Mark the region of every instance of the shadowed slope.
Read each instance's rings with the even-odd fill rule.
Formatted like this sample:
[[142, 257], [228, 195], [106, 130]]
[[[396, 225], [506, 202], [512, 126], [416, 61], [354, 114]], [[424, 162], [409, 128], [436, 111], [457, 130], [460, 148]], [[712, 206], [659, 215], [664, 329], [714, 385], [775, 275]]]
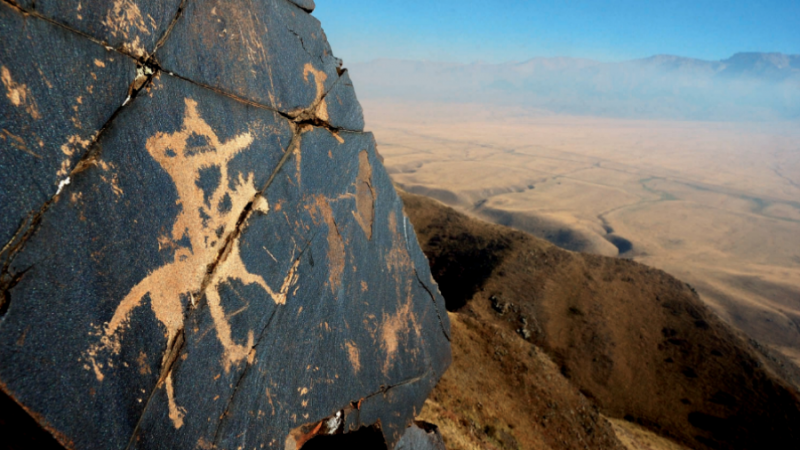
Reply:
[[[561, 373], [611, 417], [624, 418], [697, 449], [797, 448], [800, 442], [796, 424], [800, 422], [800, 399], [796, 391], [766, 367], [754, 349], [703, 305], [692, 288], [661, 271], [631, 261], [569, 252], [523, 233], [471, 219], [432, 200], [410, 194], [403, 194], [406, 210], [417, 231], [420, 244], [431, 261], [442, 261], [442, 253], [458, 250], [467, 254], [476, 241], [486, 248], [502, 244], [504, 251], [495, 255], [498, 260], [492, 272], [460, 312], [477, 316], [480, 320], [497, 324], [508, 333], [519, 332], [545, 351], [559, 368]], [[434, 277], [459, 271], [440, 267], [433, 271]], [[473, 239], [459, 238], [469, 234]], [[444, 285], [454, 281], [445, 278]]]

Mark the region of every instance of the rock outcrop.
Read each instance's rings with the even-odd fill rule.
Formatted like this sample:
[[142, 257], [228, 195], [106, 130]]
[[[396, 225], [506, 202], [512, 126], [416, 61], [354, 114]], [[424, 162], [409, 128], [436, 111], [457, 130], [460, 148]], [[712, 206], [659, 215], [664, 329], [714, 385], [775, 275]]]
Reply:
[[[5, 415], [0, 414], [0, 434], [23, 445], [52, 438], [65, 448], [300, 448], [324, 436], [362, 436], [393, 448], [450, 362], [449, 323], [443, 300], [376, 149], [373, 136], [363, 131], [364, 120], [348, 75], [332, 53], [309, 0], [119, 0], [104, 2], [6, 0], [0, 4], [2, 95], [0, 99], [0, 244], [0, 394]], [[10, 407], [26, 411], [33, 431], [8, 421]]]

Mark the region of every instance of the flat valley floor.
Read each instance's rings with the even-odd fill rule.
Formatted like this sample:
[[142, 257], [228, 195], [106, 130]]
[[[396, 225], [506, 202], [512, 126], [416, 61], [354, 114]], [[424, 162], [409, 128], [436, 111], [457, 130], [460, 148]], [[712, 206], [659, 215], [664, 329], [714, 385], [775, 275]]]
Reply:
[[666, 271], [695, 287], [705, 301], [732, 324], [800, 365], [800, 123], [766, 124], [632, 120], [565, 116], [516, 108], [467, 104], [410, 104], [369, 99], [363, 102], [368, 128], [374, 132], [387, 167], [397, 185], [410, 192], [430, 196], [471, 215], [526, 231], [572, 250], [626, 257]]

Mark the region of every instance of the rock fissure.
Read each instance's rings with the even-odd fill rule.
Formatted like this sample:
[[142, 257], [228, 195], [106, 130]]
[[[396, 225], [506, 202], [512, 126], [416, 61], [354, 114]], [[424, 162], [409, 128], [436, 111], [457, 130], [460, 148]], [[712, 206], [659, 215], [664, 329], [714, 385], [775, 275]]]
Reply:
[[[264, 185], [246, 205], [240, 214], [234, 229], [226, 238], [225, 242], [214, 261], [209, 265], [204, 278], [198, 291], [199, 297], [196, 304], [190, 307], [187, 316], [194, 310], [208, 304], [206, 293], [213, 279], [217, 269], [230, 253], [236, 240], [241, 233], [257, 199], [264, 194], [282, 168], [294, 152], [299, 150], [302, 131], [295, 128], [293, 136], [282, 157]], [[138, 426], [148, 409], [151, 399], [170, 374], [178, 355], [184, 343], [181, 337], [180, 346], [168, 365], [162, 365], [162, 372], [158, 381], [149, 395], [148, 400], [140, 415], [137, 425], [132, 434], [127, 449], [133, 443], [138, 432]], [[167, 356], [173, 353], [174, 347], [168, 346], [165, 356], [167, 362]], [[183, 336], [184, 327], [178, 330], [178, 335]], [[238, 381], [241, 382], [244, 372]], [[185, 323], [187, 317], [184, 317], [183, 323]], [[256, 346], [252, 345], [251, 352]], [[191, 292], [192, 299], [195, 295]], [[273, 319], [270, 317], [268, 324]]]
[[31, 217], [30, 214], [23, 219], [15, 232], [12, 236], [10, 240], [0, 249], [0, 255], [7, 255], [6, 251], [13, 245], [15, 241], [18, 237], [20, 235], [24, 232], [27, 227], [25, 226], [28, 221]]
[[312, 58], [318, 59], [323, 66], [325, 62], [322, 55], [315, 55], [307, 49], [304, 38], [298, 33], [293, 29], [287, 25], [286, 29], [297, 38], [300, 42], [301, 46], [306, 54]]
[[[9, 242], [4, 246], [3, 251], [0, 255], [4, 260], [0, 273], [0, 295], [4, 299], [3, 303], [6, 311], [10, 303], [9, 292], [16, 284], [19, 280], [16, 273], [12, 274], [9, 270], [17, 254], [23, 249], [30, 238], [34, 235], [40, 224], [43, 216], [60, 193], [57, 193], [54, 197], [47, 201], [36, 213], [32, 213], [27, 216], [18, 230]], [[30, 268], [25, 268], [23, 272], [28, 270]], [[16, 280], [13, 284], [10, 280]]]
[[148, 396], [143, 409], [132, 432], [125, 449], [126, 450], [130, 449], [135, 440], [141, 426], [145, 413], [148, 409], [157, 391], [167, 380], [185, 345], [184, 333], [181, 329], [171, 342], [168, 342], [162, 364], [162, 369], [158, 380]]
[[[10, 241], [5, 244], [0, 254], [0, 258], [4, 259], [0, 274], [1, 281], [5, 277], [16, 255], [24, 248], [25, 244], [35, 233], [44, 215], [57, 200], [74, 176], [94, 166], [101, 153], [101, 149], [97, 144], [98, 140], [119, 115], [120, 111], [131, 103], [142, 89], [146, 88], [155, 74], [151, 72], [146, 75], [146, 80], [134, 80], [129, 87], [128, 97], [123, 104], [116, 109], [107, 120], [90, 139], [80, 160], [70, 168], [67, 177], [60, 181], [56, 191], [36, 212], [28, 215]], [[9, 287], [4, 285], [0, 282], [0, 290], [4, 296]], [[139, 87], [135, 88], [138, 82]]]
[[[253, 362], [255, 362], [255, 352], [265, 335], [278, 311], [276, 308], [272, 312], [265, 325], [259, 333], [258, 337], [251, 348], [251, 357], [248, 357], [248, 362], [239, 377], [227, 402], [220, 421], [216, 428], [213, 443], [215, 447], [219, 444], [219, 432], [223, 425], [235, 398], [239, 391], [240, 384], [248, 373]], [[315, 239], [316, 233], [307, 241], [305, 249], [304, 247], [296, 258], [295, 263], [301, 259], [306, 250], [310, 249], [310, 244]]]
[[[32, 231], [41, 219], [42, 209], [38, 212], [28, 214], [22, 221], [12, 237], [4, 246], [0, 251], [0, 255], [3, 259], [3, 264], [0, 270], [0, 283], [6, 277], [11, 275], [8, 271], [15, 255], [19, 252], [32, 233]], [[0, 284], [0, 289], [3, 292], [10, 288], [5, 285]]]
[[[249, 363], [244, 369], [238, 378], [229, 398], [217, 424], [214, 434], [214, 438], [212, 442], [214, 447], [212, 448], [218, 448], [220, 437], [219, 433], [225, 423], [230, 411], [230, 408], [239, 390], [239, 386], [246, 375], [249, 367]], [[255, 352], [255, 345], [251, 351], [251, 352]], [[271, 320], [275, 313], [269, 318]]]
[[[148, 68], [153, 72], [161, 71], [175, 77], [249, 105], [274, 112], [300, 125], [307, 124], [326, 129], [332, 132], [343, 132], [364, 133], [363, 131], [331, 126], [326, 119], [318, 117], [317, 112], [319, 106], [334, 87], [342, 81], [342, 76], [348, 70], [337, 68], [338, 79], [323, 95], [310, 106], [294, 114], [288, 113], [203, 83], [198, 82], [174, 72], [165, 70], [160, 67], [156, 59], [156, 52], [166, 41], [175, 25], [181, 17], [185, 8], [187, 0], [182, 0], [174, 17], [164, 34], [156, 44], [151, 54], [141, 57], [129, 53], [123, 48], [116, 48], [83, 32], [44, 16], [33, 10], [27, 10], [16, 4], [11, 0], [0, 0], [24, 15], [45, 21], [76, 34], [104, 48], [136, 61], [141, 65]], [[303, 37], [287, 26], [287, 30], [298, 38], [305, 52], [314, 57], [306, 48]], [[321, 55], [316, 57], [323, 61]]]
[[[327, 95], [342, 79], [341, 75], [345, 73], [346, 69], [336, 69], [339, 77], [333, 85], [322, 96], [309, 107], [296, 114], [287, 113], [254, 101], [196, 81], [176, 73], [162, 69], [155, 58], [155, 53], [166, 41], [175, 25], [181, 17], [188, 0], [182, 0], [175, 15], [163, 36], [159, 40], [151, 53], [144, 58], [128, 53], [122, 48], [115, 48], [110, 46], [105, 42], [83, 32], [44, 16], [33, 10], [26, 10], [11, 0], [0, 0], [15, 9], [21, 14], [45, 21], [76, 34], [104, 48], [134, 60], [153, 71], [160, 71], [241, 102], [256, 107], [272, 111], [300, 125], [307, 124], [327, 129], [333, 132], [345, 131], [356, 133], [363, 133], [363, 131], [334, 127], [326, 121], [316, 117], [316, 111], [319, 105]], [[312, 56], [306, 48], [303, 37], [287, 26], [287, 30], [298, 38], [305, 52]], [[298, 8], [306, 12], [311, 12], [303, 9], [298, 6]]]
[[152, 62], [156, 53], [160, 47], [164, 44], [171, 33], [175, 25], [180, 19], [183, 13], [185, 7], [187, 3], [187, 0], [181, 0], [181, 3], [179, 4], [175, 15], [168, 26], [163, 35], [156, 43], [151, 53], [148, 57], [146, 61], [148, 62]]
[[447, 332], [441, 317], [439, 310], [438, 303], [437, 303], [434, 295], [424, 282], [423, 282], [415, 267], [414, 272], [415, 276], [418, 282], [430, 297], [433, 303], [442, 332], [448, 341], [450, 343], [451, 337]]
[[426, 370], [426, 371], [416, 376], [407, 378], [400, 381], [396, 383], [390, 385], [382, 386], [379, 390], [367, 395], [361, 399], [361, 401], [369, 399], [378, 395], [386, 394], [389, 390], [393, 389], [418, 382], [431, 375], [431, 370]]
[[[101, 154], [102, 149], [97, 144], [100, 138], [111, 125], [119, 115], [122, 109], [130, 105], [136, 98], [141, 90], [146, 89], [151, 82], [156, 73], [147, 66], [141, 65], [137, 70], [137, 75], [129, 86], [127, 99], [111, 114], [108, 120], [104, 123], [92, 137], [88, 144], [84, 153], [81, 158], [69, 172], [67, 178], [70, 178], [78, 174], [95, 165]], [[53, 197], [57, 197], [58, 194]]]
[[208, 267], [207, 274], [202, 283], [200, 288], [200, 292], [204, 299], [205, 297], [204, 293], [213, 279], [216, 271], [219, 266], [231, 252], [235, 240], [239, 238], [248, 219], [253, 210], [253, 205], [259, 197], [262, 197], [280, 171], [295, 151], [299, 151], [300, 142], [302, 138], [302, 130], [295, 129], [292, 139], [279, 162], [262, 188], [258, 190], [254, 196], [247, 204], [241, 213], [234, 229], [226, 238], [225, 242], [214, 261]]
[[26, 11], [14, 1], [12, 0], [0, 0], [1, 2], [5, 3], [12, 8], [23, 14], [26, 14]]
[[319, 116], [326, 116], [327, 114], [320, 114], [319, 111], [320, 106], [325, 104], [328, 96], [339, 84], [345, 82], [343, 75], [347, 73], [347, 69], [341, 69], [337, 68], [337, 73], [339, 76], [330, 88], [320, 96], [320, 98], [314, 102], [307, 108], [302, 110], [298, 113], [292, 114], [286, 114], [279, 112], [278, 113], [298, 124], [303, 125], [309, 125], [321, 128], [324, 128], [333, 133], [345, 132], [359, 134], [367, 134], [363, 131], [350, 129], [343, 127], [337, 127], [330, 124], [328, 118]]
[[142, 63], [144, 63], [146, 59], [135, 56], [121, 48], [112, 47], [108, 43], [98, 39], [82, 31], [81, 31], [42, 15], [37, 11], [35, 9], [35, 1], [32, 5], [32, 9], [26, 9], [10, 0], [0, 0], [2, 2], [7, 4], [20, 13], [26, 16], [45, 21], [62, 29], [66, 30], [105, 48], [108, 51], [112, 51], [121, 55]]
[[3, 276], [0, 279], [0, 320], [4, 317], [10, 306], [10, 299], [7, 293], [20, 281], [27, 271], [33, 267], [29, 267], [11, 276]]
[[311, 106], [293, 114], [278, 110], [274, 108], [237, 95], [215, 87], [210, 85], [195, 81], [180, 74], [163, 69], [154, 61], [148, 61], [149, 65], [160, 72], [214, 92], [244, 104], [275, 113], [299, 127], [307, 126], [311, 126], [319, 128], [324, 128], [333, 133], [344, 132], [359, 134], [367, 134], [366, 132], [358, 130], [352, 130], [345, 128], [335, 127], [317, 117], [315, 113], [320, 103], [341, 79], [341, 78], [325, 93], [319, 101], [314, 102]]
[[[234, 387], [223, 411], [220, 421], [217, 425], [214, 436], [213, 444], [216, 448], [219, 442], [219, 433], [229, 414], [230, 408], [239, 390], [239, 386], [247, 374], [252, 364], [248, 360], [248, 363], [242, 371]], [[258, 338], [251, 349], [251, 352], [255, 352], [260, 342], [263, 338], [270, 326], [273, 319], [277, 313], [277, 309], [274, 309], [265, 326], [260, 333]], [[252, 357], [253, 363], [255, 358], [255, 353]]]
[[[305, 45], [305, 43], [303, 37], [291, 28], [287, 26], [287, 30], [297, 38], [300, 42], [303, 49], [307, 54], [312, 57], [316, 57], [311, 53], [309, 52]], [[318, 57], [319, 61], [324, 63], [324, 62], [321, 57]]]
[[296, 7], [304, 12], [309, 14], [313, 12], [314, 7], [306, 7], [295, 1], [289, 0], [288, 1], [289, 3]]

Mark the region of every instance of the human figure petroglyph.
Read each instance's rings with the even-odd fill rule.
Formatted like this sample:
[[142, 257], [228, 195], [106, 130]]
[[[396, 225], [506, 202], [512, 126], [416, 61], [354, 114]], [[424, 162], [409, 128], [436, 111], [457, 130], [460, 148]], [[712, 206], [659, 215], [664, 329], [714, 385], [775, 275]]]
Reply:
[[[238, 237], [230, 238], [245, 207], [256, 198], [255, 209], [267, 214], [268, 204], [255, 186], [253, 173], [240, 174], [232, 184], [227, 163], [253, 143], [254, 139], [250, 132], [240, 134], [224, 142], [220, 141], [213, 129], [201, 118], [195, 100], [185, 99], [186, 111], [182, 128], [174, 133], [158, 133], [147, 140], [146, 147], [148, 152], [172, 178], [178, 193], [178, 202], [182, 208], [169, 235], [159, 237], [159, 245], [175, 248], [173, 261], [155, 270], [133, 287], [120, 303], [110, 321], [98, 331], [100, 342], [89, 350], [86, 355], [99, 381], [103, 379], [101, 354], [118, 353], [120, 348], [119, 331], [128, 320], [131, 312], [148, 296], [155, 316], [165, 328], [168, 345], [172, 345], [185, 324], [181, 297], [193, 298], [206, 280], [205, 296], [218, 337], [224, 348], [221, 363], [226, 371], [247, 357], [254, 344], [253, 331], [249, 332], [247, 342], [240, 344], [233, 341], [230, 325], [223, 309], [218, 289], [222, 283], [237, 279], [246, 285], [257, 284], [267, 292], [276, 304], [285, 304], [288, 291], [298, 280], [299, 259], [294, 259], [279, 290], [274, 292], [262, 277], [248, 272], [241, 258]], [[183, 410], [175, 405], [171, 373], [165, 379], [170, 406], [170, 416], [177, 429], [183, 424]], [[197, 183], [202, 169], [216, 168], [219, 172], [218, 182], [210, 196]], [[209, 266], [215, 261], [217, 265], [207, 281]], [[187, 237], [191, 246], [180, 245]]]

